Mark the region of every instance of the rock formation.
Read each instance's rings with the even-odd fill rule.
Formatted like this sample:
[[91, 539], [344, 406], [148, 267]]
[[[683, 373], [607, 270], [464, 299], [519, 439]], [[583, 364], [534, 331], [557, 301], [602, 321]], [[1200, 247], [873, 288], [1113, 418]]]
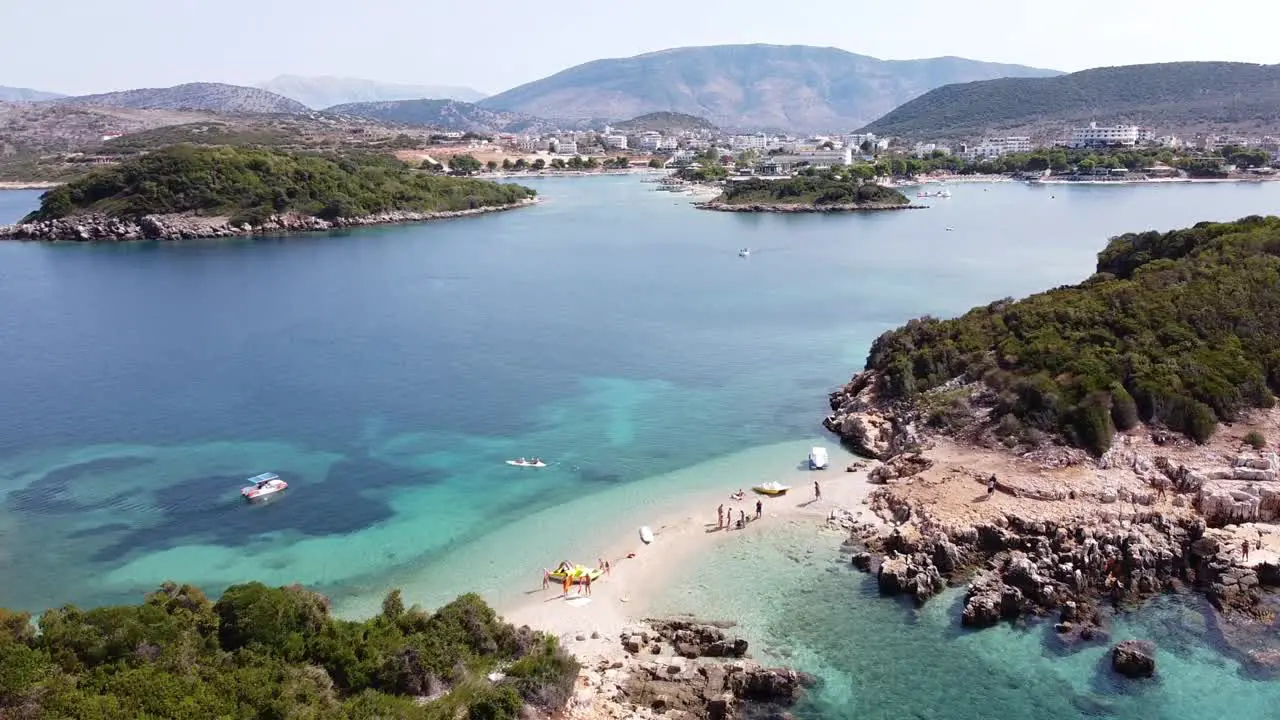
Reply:
[[84, 215], [0, 227], [0, 239], [52, 241], [105, 242], [140, 240], [174, 240], [231, 237], [321, 231], [364, 226], [408, 223], [467, 216], [522, 207], [537, 201], [531, 199], [509, 205], [430, 213], [397, 211], [350, 218], [337, 218], [330, 220], [294, 213], [270, 216], [258, 224], [232, 224], [229, 218], [191, 215], [147, 215], [136, 218], [119, 218], [102, 215]]
[[877, 398], [878, 375], [872, 371], [863, 371], [854, 376], [850, 382], [830, 395], [829, 403], [833, 412], [825, 418], [823, 426], [840, 437], [842, 442], [855, 452], [866, 457], [887, 461], [909, 449], [921, 446], [921, 439], [912, 422], [892, 409], [883, 407]]
[[1111, 653], [1113, 669], [1124, 676], [1131, 678], [1139, 678], [1150, 677], [1154, 674], [1156, 665], [1154, 644], [1148, 641], [1138, 640], [1125, 640], [1114, 646]]

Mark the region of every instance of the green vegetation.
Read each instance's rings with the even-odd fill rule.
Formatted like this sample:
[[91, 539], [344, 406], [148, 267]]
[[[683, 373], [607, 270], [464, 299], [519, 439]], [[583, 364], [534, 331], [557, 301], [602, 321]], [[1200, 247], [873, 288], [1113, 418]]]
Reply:
[[1174, 63], [1098, 68], [1056, 77], [1040, 78], [1007, 78], [941, 86], [899, 106], [863, 129], [877, 134], [913, 138], [973, 137], [989, 132], [1022, 134], [1105, 119], [1165, 128], [1172, 132], [1248, 130], [1271, 126], [1280, 103], [1280, 67], [1228, 62], [1180, 62]]
[[238, 222], [256, 223], [273, 214], [293, 211], [328, 219], [354, 217], [393, 210], [427, 212], [461, 210], [510, 204], [534, 196], [534, 190], [517, 185], [492, 183], [479, 180], [434, 176], [417, 172], [394, 158], [376, 155], [312, 155], [264, 149], [215, 148], [178, 145], [100, 169], [42, 195], [41, 208], [27, 216], [26, 221], [47, 220], [88, 212], [119, 216], [192, 212], [209, 215], [229, 215]]
[[726, 183], [724, 191], [716, 201], [729, 204], [840, 205], [896, 206], [909, 204], [908, 198], [896, 190], [878, 185], [864, 182], [851, 176], [834, 173], [799, 175], [788, 179], [770, 180], [754, 178]]
[[[957, 377], [983, 382], [995, 392], [996, 433], [1015, 443], [1028, 431], [1057, 434], [1098, 454], [1109, 448], [1112, 429], [1129, 429], [1140, 420], [1177, 430], [1200, 442], [1208, 440], [1219, 421], [1232, 422], [1249, 408], [1271, 407], [1280, 388], [1280, 218], [1252, 216], [1232, 223], [1201, 223], [1190, 229], [1120, 235], [1098, 255], [1097, 273], [1080, 285], [1059, 288], [1018, 301], [1002, 300], [950, 320], [923, 318], [880, 336], [873, 344], [865, 367], [883, 373], [881, 390], [887, 399], [914, 397]], [[945, 422], [940, 413], [930, 419]]]
[[624, 133], [637, 134], [649, 131], [682, 132], [705, 130], [714, 132], [718, 128], [709, 121], [702, 117], [676, 112], [653, 112], [613, 125], [614, 130]]
[[1266, 437], [1257, 431], [1255, 430], [1246, 434], [1243, 439], [1244, 442], [1252, 447], [1256, 450], [1261, 450], [1265, 448], [1267, 444]]
[[[0, 718], [114, 718], [262, 718], [448, 720], [459, 718], [514, 720], [526, 703], [549, 713], [561, 709], [572, 691], [579, 665], [550, 637], [502, 622], [477, 595], [464, 595], [430, 615], [417, 607], [405, 609], [398, 590], [388, 595], [378, 616], [360, 623], [331, 618], [326, 598], [299, 587], [269, 588], [257, 582], [230, 587], [215, 605], [194, 587], [167, 583], [139, 605], [80, 610], [70, 606], [48, 611], [39, 618], [39, 635], [33, 631], [29, 616], [0, 610]], [[495, 669], [507, 676], [495, 684], [486, 678]], [[422, 704], [413, 699], [426, 696], [435, 698]]]

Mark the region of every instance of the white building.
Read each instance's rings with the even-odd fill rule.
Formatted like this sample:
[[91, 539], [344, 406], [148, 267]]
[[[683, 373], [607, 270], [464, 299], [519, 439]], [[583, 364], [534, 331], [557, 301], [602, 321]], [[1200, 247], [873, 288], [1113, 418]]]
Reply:
[[647, 131], [640, 136], [639, 142], [639, 146], [644, 149], [652, 151], [657, 150], [663, 139], [661, 133], [654, 131]]
[[732, 149], [736, 151], [751, 150], [763, 151], [767, 149], [768, 145], [768, 137], [763, 133], [759, 133], [752, 135], [737, 135], [732, 137], [730, 143]]
[[768, 168], [777, 173], [787, 173], [799, 166], [803, 165], [816, 168], [821, 168], [852, 164], [852, 150], [849, 146], [836, 150], [820, 150], [790, 154], [783, 154], [771, 156], [763, 159], [761, 163], [761, 168]]
[[1002, 138], [988, 138], [973, 146], [963, 146], [960, 155], [967, 161], [975, 161], [992, 159], [1013, 153], [1024, 153], [1032, 151], [1032, 144], [1030, 138], [1025, 136], [1014, 136]]
[[604, 136], [604, 140], [606, 147], [613, 149], [625, 150], [628, 149], [628, 140], [627, 136], [619, 134], [609, 134]]
[[560, 138], [554, 141], [553, 153], [564, 155], [574, 155], [578, 154], [578, 145], [577, 141], [571, 138]]
[[674, 151], [678, 149], [679, 143], [678, 138], [664, 136], [659, 139], [656, 150], [661, 151]]
[[1074, 148], [1118, 146], [1133, 147], [1139, 142], [1140, 127], [1132, 125], [1098, 126], [1097, 122], [1091, 122], [1087, 128], [1073, 128], [1069, 145]]
[[916, 157], [923, 158], [930, 156], [935, 152], [940, 152], [945, 155], [950, 155], [951, 151], [950, 147], [933, 143], [918, 143], [914, 146], [913, 153]]

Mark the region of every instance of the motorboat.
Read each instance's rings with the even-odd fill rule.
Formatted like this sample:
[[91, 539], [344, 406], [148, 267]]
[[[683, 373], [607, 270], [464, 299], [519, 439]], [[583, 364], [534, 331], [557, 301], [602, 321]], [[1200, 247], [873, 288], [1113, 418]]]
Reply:
[[546, 463], [538, 458], [526, 459], [522, 457], [514, 460], [507, 460], [506, 464], [519, 467], [528, 467], [541, 468], [546, 467]]
[[771, 481], [752, 487], [753, 491], [759, 494], [770, 496], [781, 496], [786, 494], [792, 487], [784, 485], [775, 481]]
[[749, 248], [744, 248], [739, 251], [738, 256], [744, 258], [749, 257], [751, 252]]
[[809, 468], [812, 470], [822, 470], [827, 469], [829, 463], [829, 459], [827, 451], [825, 447], [816, 446], [811, 449], [809, 456]]
[[241, 493], [244, 498], [251, 501], [269, 496], [287, 489], [288, 484], [275, 473], [263, 473], [248, 479], [249, 486], [242, 488]]

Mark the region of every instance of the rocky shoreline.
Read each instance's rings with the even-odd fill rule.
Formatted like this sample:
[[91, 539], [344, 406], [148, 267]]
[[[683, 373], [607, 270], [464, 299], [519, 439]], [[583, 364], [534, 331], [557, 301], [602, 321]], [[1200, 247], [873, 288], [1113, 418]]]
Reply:
[[823, 205], [807, 204], [757, 203], [734, 204], [711, 200], [692, 204], [699, 209], [726, 212], [745, 212], [750, 213], [761, 212], [784, 213], [830, 213], [871, 212], [916, 209], [925, 209], [929, 206], [909, 204], [900, 205], [836, 204]]
[[582, 670], [566, 716], [578, 720], [630, 720], [655, 717], [712, 720], [749, 717], [785, 717], [784, 711], [818, 682], [813, 676], [785, 668], [766, 668], [748, 658], [748, 641], [731, 635], [732, 622], [702, 622], [685, 618], [644, 621], [623, 631], [617, 639], [621, 653]]
[[[1131, 607], [1158, 594], [1189, 589], [1203, 594], [1219, 613], [1225, 636], [1253, 630], [1274, 633], [1279, 602], [1271, 590], [1280, 588], [1280, 527], [1270, 523], [1280, 517], [1280, 457], [1225, 440], [1216, 448], [1181, 447], [1157, 429], [1125, 434], [1107, 454], [1095, 460], [1066, 448], [1053, 448], [1011, 458], [994, 449], [957, 447], [924, 427], [919, 406], [878, 402], [876, 373], [863, 371], [832, 395], [825, 426], [857, 453], [882, 462], [867, 477], [882, 484], [870, 497], [870, 507], [887, 525], [852, 525], [854, 541], [863, 549], [852, 556], [853, 565], [875, 576], [882, 595], [907, 595], [922, 604], [949, 586], [966, 586], [961, 624], [976, 629], [1028, 617], [1051, 617], [1064, 646], [1106, 638], [1105, 617], [1118, 608]], [[1280, 677], [1280, 651], [1265, 648], [1238, 653], [1247, 664], [1267, 677]], [[1133, 652], [1116, 651], [1117, 662], [1141, 676], [1149, 673]]]
[[137, 218], [120, 218], [97, 214], [75, 216], [53, 220], [0, 226], [0, 240], [96, 242], [116, 242], [142, 240], [179, 240], [242, 237], [291, 233], [318, 232], [346, 228], [393, 224], [404, 224], [471, 216], [522, 208], [537, 203], [537, 197], [510, 204], [454, 211], [428, 212], [393, 211], [364, 216], [329, 220], [297, 213], [274, 214], [259, 224], [232, 224], [231, 218], [186, 214], [141, 216]]

